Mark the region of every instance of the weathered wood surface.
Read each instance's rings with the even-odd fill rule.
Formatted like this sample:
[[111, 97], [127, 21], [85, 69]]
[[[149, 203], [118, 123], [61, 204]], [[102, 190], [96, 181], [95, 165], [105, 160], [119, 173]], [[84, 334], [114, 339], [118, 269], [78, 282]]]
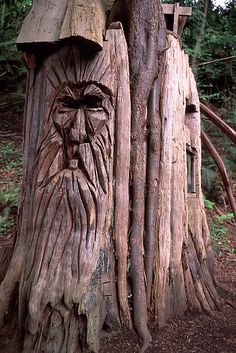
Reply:
[[82, 38], [85, 40], [90, 42], [99, 49], [102, 49], [105, 32], [106, 22], [106, 11], [110, 4], [105, 0], [88, 0], [84, 1], [80, 0], [34, 0], [31, 10], [25, 20], [23, 24], [16, 43], [20, 46], [33, 45], [37, 43], [55, 43], [60, 40], [72, 37]]
[[128, 271], [127, 264], [128, 253], [129, 211], [130, 210], [129, 203], [129, 186], [131, 135], [131, 116], [130, 93], [130, 83], [127, 74], [129, 72], [127, 50], [125, 40], [118, 42], [116, 48], [118, 54], [119, 52], [119, 68], [116, 79], [117, 80], [116, 113], [118, 117], [116, 121], [115, 128], [116, 147], [115, 152], [115, 199], [114, 222], [114, 238], [116, 242], [117, 267], [118, 281], [117, 285], [118, 289], [118, 297], [120, 308], [120, 314], [123, 325], [126, 326], [131, 327], [131, 322], [130, 311], [128, 303], [127, 272]]
[[162, 6], [164, 14], [174, 14], [175, 11], [176, 13], [176, 4], [177, 4], [178, 10], [179, 15], [182, 16], [191, 16], [192, 14], [192, 9], [191, 7], [179, 6], [179, 3], [172, 4], [163, 3]]
[[[100, 50], [102, 49], [106, 26], [107, 15], [115, 3], [111, 20], [127, 22], [127, 4], [126, 0], [88, 0], [84, 1], [80, 0], [34, 0], [31, 10], [25, 19], [17, 39], [17, 44], [20, 49], [22, 48], [27, 51], [27, 47], [32, 49], [36, 44], [44, 43], [53, 44], [57, 43], [61, 40], [71, 38], [78, 38], [90, 42], [93, 47]], [[174, 20], [173, 31], [177, 33], [181, 34], [185, 21], [187, 16], [191, 15], [191, 7], [182, 7], [178, 4], [161, 4], [165, 14], [173, 14]]]
[[17, 44], [27, 43], [48, 42], [57, 42], [59, 38], [62, 24], [67, 6], [67, 0], [52, 0], [34, 0], [32, 7], [29, 13], [25, 19], [20, 32], [17, 39]]
[[63, 39], [73, 37], [79, 37], [95, 43], [102, 48], [103, 44], [103, 39], [105, 34], [106, 20], [106, 10], [105, 5], [103, 0], [89, 0], [85, 1], [81, 0], [69, 0], [65, 16], [60, 33], [59, 39]]
[[[199, 104], [196, 86], [193, 75], [189, 67], [188, 58], [182, 51], [178, 40], [172, 36], [167, 36], [171, 47], [166, 53], [165, 67], [163, 81], [161, 106], [162, 118], [161, 155], [160, 159], [159, 196], [157, 238], [158, 249], [156, 253], [154, 287], [155, 314], [161, 327], [173, 313], [178, 314], [188, 309], [211, 310], [218, 306], [217, 297], [211, 275], [211, 262], [212, 256], [209, 246], [209, 231], [206, 225], [201, 193], [200, 176], [201, 151], [200, 138], [200, 125]], [[197, 183], [196, 187], [200, 191], [193, 194], [187, 194], [187, 187], [186, 148], [188, 143], [195, 149], [195, 170]], [[187, 104], [195, 108], [191, 113], [186, 110]]]
[[[25, 169], [22, 205], [21, 230], [8, 272], [0, 289], [1, 296], [7, 293], [8, 303], [16, 283], [20, 280], [19, 295], [19, 308], [20, 326], [25, 330], [24, 353], [32, 352], [36, 348], [45, 352], [78, 352], [88, 349], [95, 352], [99, 351], [99, 337], [103, 326], [113, 330], [120, 325], [120, 317], [128, 326], [130, 321], [127, 300], [127, 287], [126, 280], [127, 266], [129, 197], [130, 111], [129, 78], [127, 48], [122, 30], [108, 30], [102, 51], [89, 60], [84, 58], [76, 44], [63, 47], [45, 60], [42, 67], [36, 71], [29, 71], [24, 133], [24, 157]], [[115, 263], [118, 263], [119, 305], [118, 309], [116, 295]], [[114, 215], [117, 228], [113, 235], [113, 219]], [[0, 312], [4, 314], [3, 305]]]
[[168, 29], [181, 36], [184, 27], [187, 19], [187, 16], [191, 16], [192, 12], [192, 8], [191, 7], [187, 7], [179, 6], [179, 3], [169, 4], [163, 3], [162, 6], [164, 14], [168, 16], [168, 15], [173, 15], [173, 25], [170, 20], [170, 25], [172, 25], [173, 26], [169, 26], [168, 19], [170, 19], [170, 17], [171, 16], [167, 17]]

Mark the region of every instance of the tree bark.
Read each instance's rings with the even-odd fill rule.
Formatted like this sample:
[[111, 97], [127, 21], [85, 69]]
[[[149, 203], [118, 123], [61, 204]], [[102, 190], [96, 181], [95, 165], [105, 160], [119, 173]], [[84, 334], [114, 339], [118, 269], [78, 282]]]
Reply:
[[[151, 337], [147, 325], [148, 318], [147, 313], [147, 299], [144, 275], [143, 246], [144, 219], [145, 201], [145, 164], [144, 149], [146, 137], [146, 114], [147, 104], [152, 85], [154, 80], [158, 74], [159, 68], [159, 53], [161, 48], [161, 44], [165, 43], [165, 25], [163, 12], [159, 1], [148, 1], [131, 1], [129, 4], [129, 37], [128, 41], [129, 49], [130, 70], [131, 84], [131, 110], [132, 114], [131, 133], [131, 165], [132, 187], [132, 207], [131, 230], [130, 240], [131, 250], [131, 273], [133, 292], [134, 325], [139, 335], [143, 340], [143, 345], [142, 352], [144, 352], [150, 343]], [[160, 33], [164, 33], [164, 40], [160, 41]]]
[[160, 145], [161, 123], [159, 107], [160, 103], [161, 85], [162, 70], [160, 70], [159, 77], [154, 82], [149, 98], [147, 110], [147, 121], [148, 139], [147, 148], [148, 152], [147, 159], [147, 176], [146, 180], [147, 186], [145, 216], [145, 235], [144, 239], [145, 251], [145, 255], [144, 259], [146, 279], [147, 293], [147, 301], [148, 307], [150, 307], [151, 291], [153, 280], [153, 271], [156, 242], [155, 235], [156, 231], [157, 219], [158, 195], [160, 153], [161, 147]]

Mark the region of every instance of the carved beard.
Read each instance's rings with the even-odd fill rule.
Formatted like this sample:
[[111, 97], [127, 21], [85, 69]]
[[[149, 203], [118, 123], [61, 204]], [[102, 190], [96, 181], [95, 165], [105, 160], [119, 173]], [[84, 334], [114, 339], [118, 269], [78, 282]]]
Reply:
[[[34, 275], [33, 283], [37, 288], [37, 277], [45, 280], [45, 298], [51, 298], [51, 303], [57, 303], [64, 295], [64, 301], [69, 307], [74, 303], [78, 303], [96, 268], [104, 225], [104, 219], [106, 204], [106, 194], [108, 190], [108, 165], [111, 143], [109, 128], [109, 121], [106, 109], [89, 108], [78, 117], [78, 108], [70, 110], [66, 105], [66, 114], [57, 103], [58, 99], [54, 101], [49, 113], [45, 126], [47, 133], [39, 150], [37, 187], [34, 195], [33, 208], [33, 235], [28, 257], [29, 261], [35, 257], [31, 253], [36, 247], [42, 255], [38, 264], [33, 268], [38, 268], [37, 273], [28, 273], [27, 277]], [[79, 131], [79, 126], [84, 124], [88, 126]], [[33, 242], [38, 241], [37, 247]], [[42, 277], [44, 272], [46, 277]]]

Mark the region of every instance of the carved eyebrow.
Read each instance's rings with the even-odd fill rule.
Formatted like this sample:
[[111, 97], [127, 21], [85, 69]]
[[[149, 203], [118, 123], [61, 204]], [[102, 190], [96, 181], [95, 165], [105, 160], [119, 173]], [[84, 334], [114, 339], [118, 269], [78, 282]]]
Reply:
[[70, 96], [66, 96], [64, 97], [59, 99], [59, 102], [62, 102], [62, 105], [65, 107], [73, 108], [74, 109], [78, 109], [83, 105], [81, 99], [74, 99], [74, 98]]
[[110, 97], [114, 96], [113, 95], [111, 89], [100, 83], [96, 81], [89, 81], [84, 83], [83, 87], [85, 95], [87, 94], [91, 95], [95, 94], [96, 95], [100, 94], [104, 94]]
[[93, 108], [97, 108], [102, 107], [103, 97], [100, 95], [85, 95], [84, 97], [76, 99], [70, 96], [66, 96], [60, 99], [59, 101], [62, 102], [62, 103], [64, 107], [68, 107], [74, 109], [78, 109], [82, 107]]

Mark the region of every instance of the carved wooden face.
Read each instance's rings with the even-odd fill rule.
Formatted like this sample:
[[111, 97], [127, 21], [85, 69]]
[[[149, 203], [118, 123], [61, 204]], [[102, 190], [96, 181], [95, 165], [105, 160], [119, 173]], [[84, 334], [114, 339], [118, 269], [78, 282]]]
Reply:
[[109, 113], [107, 108], [105, 107], [109, 101], [109, 97], [97, 86], [94, 84], [86, 83], [81, 87], [75, 84], [71, 85], [67, 85], [61, 90], [56, 99], [56, 106], [52, 116], [55, 124], [60, 134], [65, 134], [70, 136], [70, 140], [77, 144], [91, 142], [101, 130], [109, 118]]
[[[66, 305], [71, 306], [74, 302], [79, 303], [98, 265], [100, 247], [109, 232], [107, 228], [109, 224], [110, 213], [112, 208], [113, 156], [113, 149], [115, 136], [114, 131], [118, 88], [116, 78], [118, 67], [110, 60], [116, 57], [112, 37], [112, 41], [105, 41], [104, 50], [88, 60], [82, 58], [76, 45], [62, 48], [46, 60], [43, 74], [46, 74], [46, 98], [47, 103], [43, 119], [43, 127], [38, 144], [36, 167], [35, 191], [32, 200], [33, 218], [31, 239], [39, 239], [38, 248], [43, 249], [46, 254], [37, 266], [45, 275], [44, 282], [46, 287], [44, 292], [51, 298], [52, 293], [59, 298], [64, 298]], [[34, 255], [34, 246], [29, 251], [30, 260]], [[33, 268], [29, 264], [29, 271]]]
[[96, 140], [98, 135], [102, 133], [105, 126], [109, 119], [109, 112], [111, 109], [110, 96], [104, 92], [105, 87], [99, 85], [95, 83], [86, 82], [82, 84], [72, 84], [66, 83], [55, 98], [53, 111], [51, 116], [54, 124], [61, 137], [64, 141], [65, 157], [67, 164], [72, 160], [79, 158], [79, 149], [81, 144], [91, 143]]
[[[73, 257], [68, 253], [65, 257], [66, 261], [73, 261], [73, 266], [78, 272], [74, 281], [78, 286], [77, 296], [81, 296], [82, 289], [95, 269], [94, 259], [98, 257], [100, 244], [103, 234], [106, 200], [109, 191], [110, 173], [112, 166], [112, 159], [110, 153], [113, 142], [112, 134], [114, 121], [113, 117], [114, 109], [111, 99], [111, 91], [104, 85], [98, 82], [91, 81], [79, 83], [64, 82], [52, 93], [44, 123], [45, 134], [39, 149], [38, 175], [34, 206], [36, 217], [36, 231], [41, 231], [42, 226], [45, 231], [48, 242], [55, 244], [56, 249], [51, 257], [50, 268], [53, 274], [58, 266], [58, 259], [67, 251], [71, 252], [71, 246], [73, 242]], [[46, 212], [43, 212], [43, 207], [47, 203]]]
[[[103, 261], [99, 254], [101, 249], [109, 249], [112, 241], [111, 230], [114, 217], [114, 169], [124, 170], [128, 181], [130, 104], [128, 87], [129, 81], [125, 39], [120, 40], [121, 31], [112, 30], [107, 34], [103, 50], [88, 60], [82, 57], [76, 44], [62, 48], [46, 59], [43, 70], [36, 74], [37, 83], [44, 82], [41, 87], [31, 93], [32, 106], [37, 98], [38, 91], [45, 90], [46, 106], [42, 101], [41, 114], [31, 118], [42, 119], [42, 128], [36, 142], [37, 150], [31, 200], [32, 217], [29, 217], [27, 239], [28, 248], [25, 275], [21, 283], [21, 292], [26, 294], [28, 302], [33, 303], [29, 309], [29, 321], [33, 331], [41, 322], [42, 307], [50, 303], [50, 308], [59, 305], [66, 314], [66, 308], [72, 309], [73, 305], [83, 313], [83, 303], [88, 303], [89, 308], [97, 307], [98, 300], [103, 300], [98, 293], [87, 291], [88, 285], [96, 280], [103, 282], [103, 273], [107, 279], [110, 264], [102, 265]], [[116, 200], [124, 200], [128, 207], [127, 190], [117, 191]], [[118, 148], [114, 159], [113, 145], [119, 145], [118, 141], [124, 142], [125, 148]]]

